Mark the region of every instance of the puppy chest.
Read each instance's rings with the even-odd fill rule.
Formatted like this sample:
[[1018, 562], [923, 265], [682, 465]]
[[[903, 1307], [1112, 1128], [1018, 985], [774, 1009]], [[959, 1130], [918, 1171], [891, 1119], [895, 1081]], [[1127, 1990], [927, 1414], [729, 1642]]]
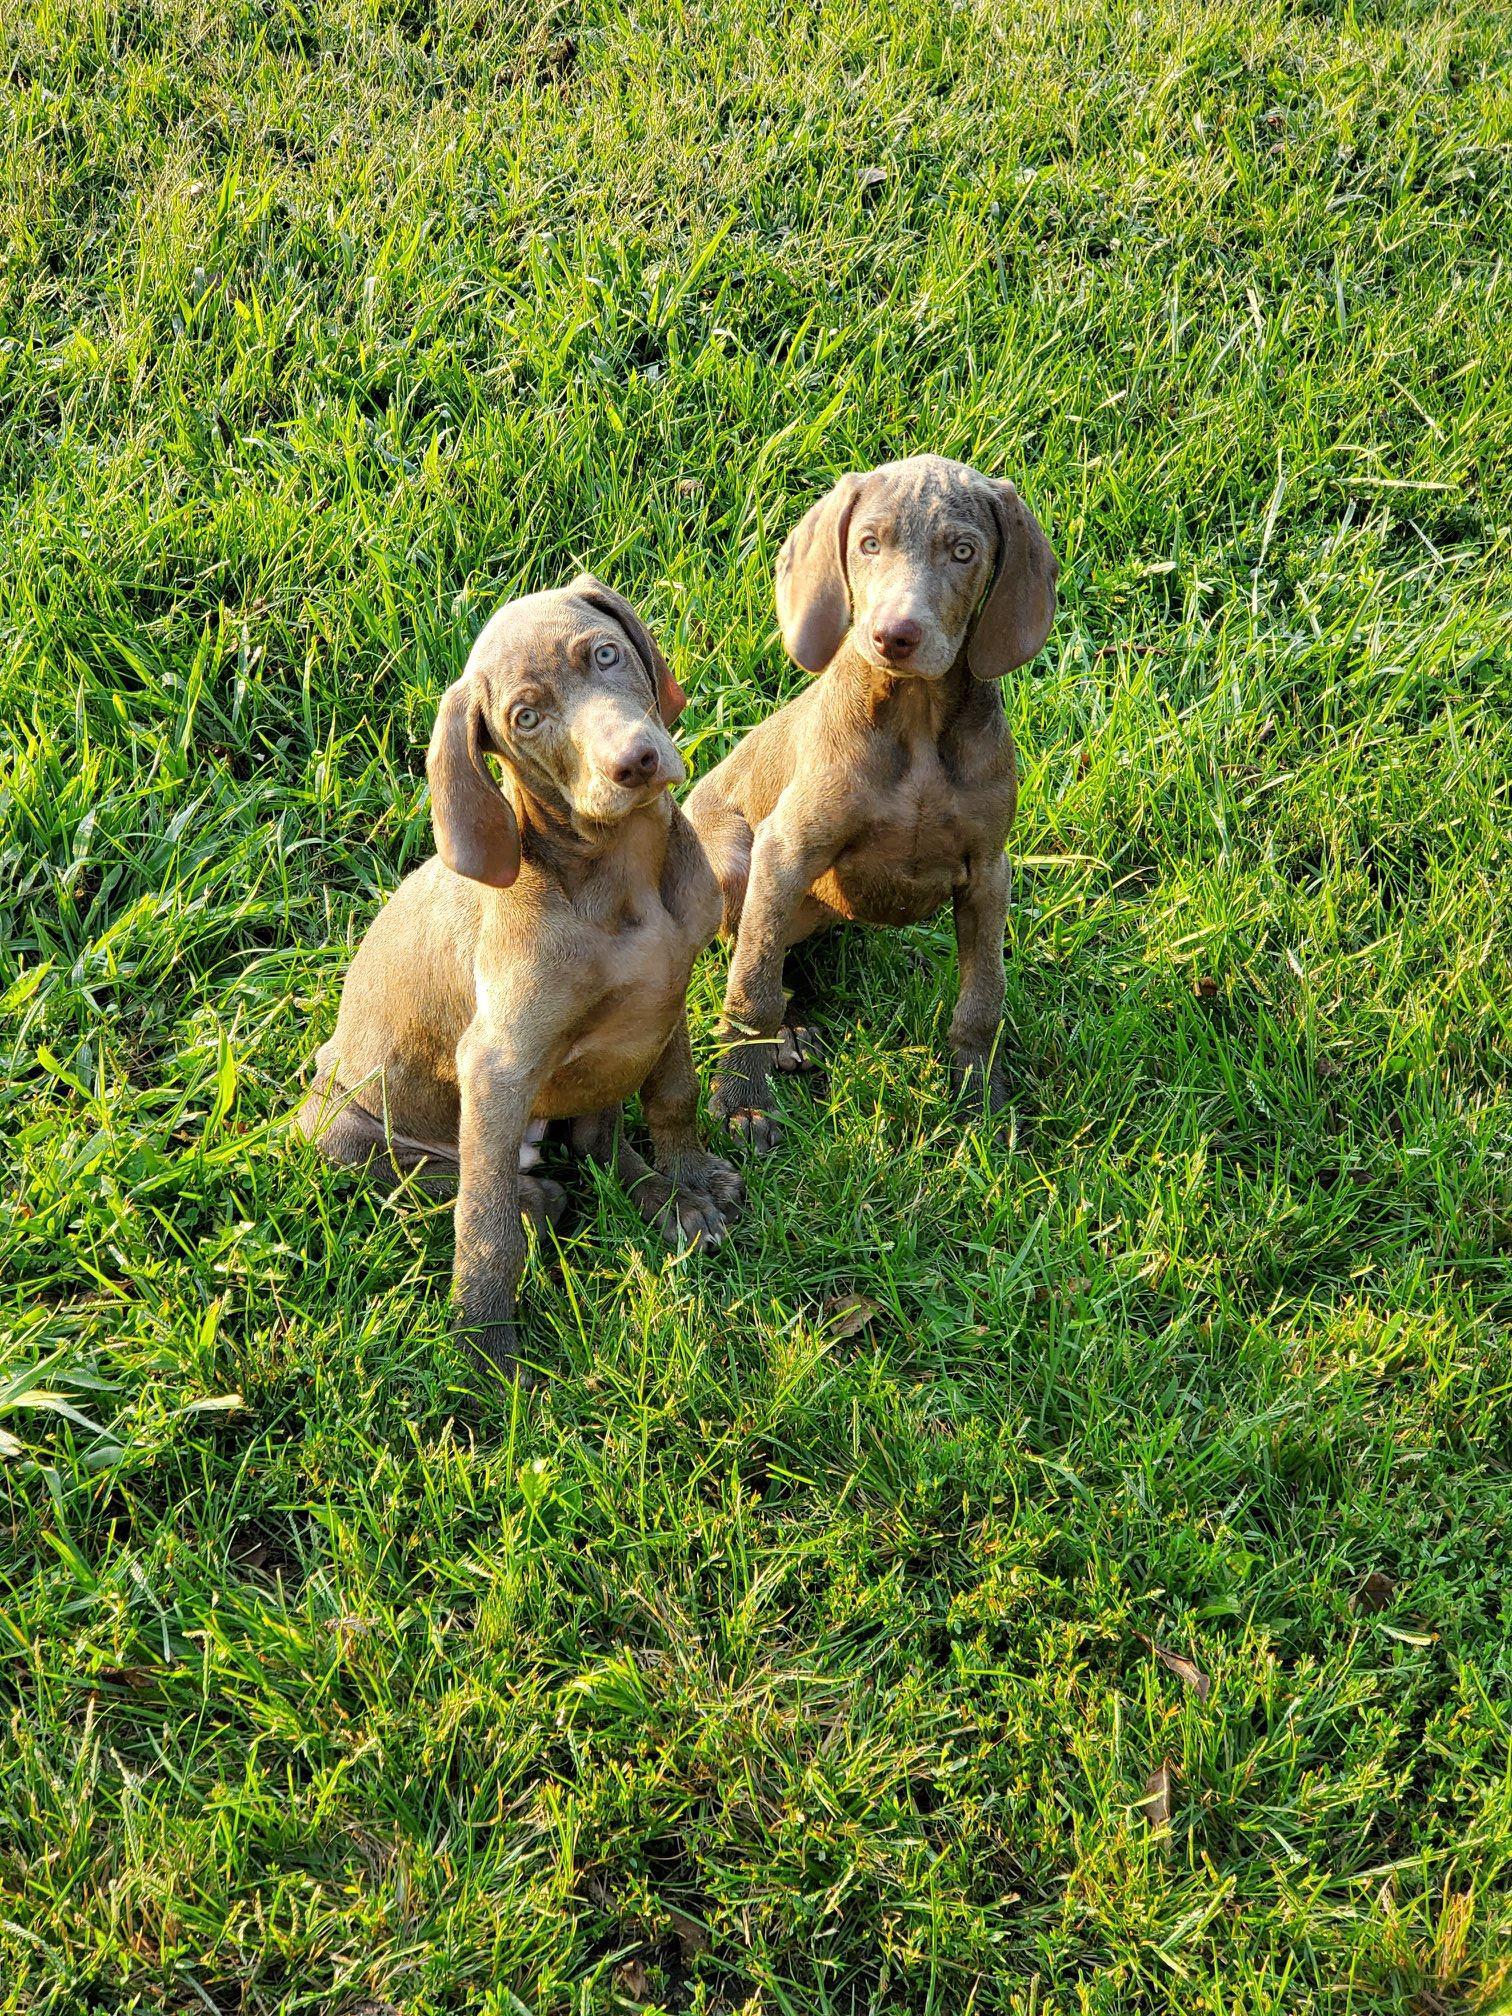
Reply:
[[667, 1042], [683, 1006], [694, 953], [684, 931], [663, 913], [607, 938], [584, 967], [583, 1010], [568, 1033], [561, 1058], [550, 1080], [550, 1105], [553, 1111], [577, 1114], [621, 1100], [635, 1091]]
[[875, 800], [870, 823], [815, 886], [815, 895], [839, 914], [872, 924], [897, 926], [921, 920], [939, 910], [969, 878], [971, 861], [1001, 847], [1012, 810], [1000, 787], [967, 789], [932, 752], [909, 765]]
[[858, 856], [869, 852], [875, 860], [911, 877], [955, 879], [955, 870], [963, 869], [973, 827], [970, 808], [936, 756], [913, 765], [890, 791], [880, 796], [872, 833], [852, 850]]

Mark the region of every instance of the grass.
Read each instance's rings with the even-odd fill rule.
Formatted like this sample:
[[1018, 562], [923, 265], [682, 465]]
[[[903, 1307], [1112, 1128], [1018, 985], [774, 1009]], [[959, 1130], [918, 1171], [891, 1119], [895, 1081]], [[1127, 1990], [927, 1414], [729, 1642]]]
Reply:
[[[4, 11], [0, 168], [0, 1001], [0, 1309], [0, 2009], [21, 2012], [770, 2012], [1438, 2016], [1512, 2008], [1512, 932], [1512, 369], [1507, 342], [1512, 20], [1500, 5], [857, 1], [525, 5], [413, 0], [14, 0]], [[558, 1273], [532, 1264], [534, 1386], [480, 1391], [447, 1335], [448, 1214], [352, 1186], [282, 1139], [304, 1061], [331, 1025], [346, 957], [385, 891], [431, 848], [420, 757], [436, 696], [496, 601], [591, 563], [643, 607], [691, 694], [685, 740], [702, 767], [798, 682], [774, 636], [770, 568], [786, 527], [836, 472], [928, 445], [1018, 479], [1063, 556], [1061, 613], [1047, 653], [1007, 694], [1023, 757], [1008, 1019], [1034, 1145], [1008, 1158], [949, 1118], [942, 1046], [955, 975], [947, 922], [828, 949], [829, 1093], [784, 1095], [788, 1127], [732, 1251], [670, 1258], [608, 1185], [586, 1191]], [[695, 975], [695, 1033], [707, 1059], [724, 963], [712, 952]]]

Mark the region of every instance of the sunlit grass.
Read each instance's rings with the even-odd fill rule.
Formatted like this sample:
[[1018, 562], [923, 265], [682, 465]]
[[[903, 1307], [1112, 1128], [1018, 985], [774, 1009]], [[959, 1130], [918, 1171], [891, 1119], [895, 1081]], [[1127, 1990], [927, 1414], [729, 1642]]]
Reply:
[[[1508, 17], [1494, 6], [757, 5], [77, 4], [30, 0], [0, 22], [0, 523], [0, 985], [5, 1051], [0, 1249], [0, 2009], [118, 2012], [1007, 2011], [1021, 2016], [1442, 2016], [1510, 2007], [1512, 1493], [1512, 965]], [[448, 1213], [362, 1190], [285, 1145], [280, 1127], [377, 901], [430, 847], [421, 758], [435, 699], [495, 602], [591, 563], [645, 610], [690, 694], [684, 739], [701, 768], [797, 683], [772, 629], [771, 561], [793, 517], [838, 471], [929, 446], [1016, 478], [1062, 555], [1062, 611], [1044, 658], [1007, 693], [1023, 760], [1008, 1011], [1025, 1149], [1008, 1158], [950, 1118], [943, 1045], [955, 975], [948, 921], [823, 949], [827, 1090], [795, 1090], [736, 1244], [715, 1259], [670, 1258], [612, 1185], [586, 1183], [556, 1272], [534, 1263], [527, 1291], [534, 1384], [479, 1392], [447, 1335]], [[713, 952], [694, 976], [695, 1035], [707, 1057], [724, 971]]]

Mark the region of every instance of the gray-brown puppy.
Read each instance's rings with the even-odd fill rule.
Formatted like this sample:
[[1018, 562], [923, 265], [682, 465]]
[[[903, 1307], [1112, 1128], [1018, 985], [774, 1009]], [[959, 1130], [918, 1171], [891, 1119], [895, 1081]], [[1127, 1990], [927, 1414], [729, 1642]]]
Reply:
[[685, 807], [722, 884], [725, 934], [736, 939], [725, 1003], [725, 1056], [712, 1092], [715, 1111], [760, 1150], [774, 1146], [779, 1132], [766, 1111], [769, 1069], [801, 1069], [811, 1060], [807, 1030], [784, 1027], [783, 955], [788, 947], [839, 919], [902, 927], [953, 903], [961, 985], [949, 1036], [957, 1083], [977, 1107], [1003, 1104], [1008, 1088], [995, 1053], [1004, 996], [1003, 940], [1010, 879], [1003, 847], [1016, 810], [1015, 750], [996, 682], [1040, 651], [1054, 618], [1058, 564], [1041, 529], [1010, 482], [992, 480], [959, 463], [926, 454], [842, 478], [792, 531], [777, 562], [777, 607], [784, 644], [796, 664], [823, 677], [757, 727], [694, 789]]
[[[443, 695], [427, 758], [437, 853], [401, 884], [364, 936], [345, 981], [335, 1033], [316, 1055], [317, 1080], [296, 1122], [332, 1159], [458, 1182], [454, 1298], [468, 1339], [500, 1366], [514, 1354], [516, 1289], [525, 1256], [520, 1212], [552, 1220], [563, 1202], [559, 1187], [526, 1174], [549, 1121], [567, 1121], [573, 1151], [612, 1162], [645, 1218], [669, 1236], [717, 1245], [743, 1194], [737, 1172], [701, 1148], [684, 999], [691, 966], [719, 925], [719, 892], [702, 849], [668, 791], [687, 774], [669, 732], [685, 700], [663, 657], [628, 602], [585, 574], [563, 590], [521, 598], [500, 608], [478, 637], [461, 678]], [[651, 1139], [654, 1169], [622, 1137], [620, 1106], [638, 1090]]]

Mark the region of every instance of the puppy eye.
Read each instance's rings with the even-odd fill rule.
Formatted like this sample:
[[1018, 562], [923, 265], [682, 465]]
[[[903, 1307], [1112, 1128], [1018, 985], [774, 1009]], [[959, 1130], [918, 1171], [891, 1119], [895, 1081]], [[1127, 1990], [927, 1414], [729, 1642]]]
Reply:
[[512, 725], [519, 732], [528, 733], [534, 730], [540, 723], [540, 714], [533, 708], [527, 706], [516, 709], [512, 716]]
[[868, 555], [873, 555], [880, 551], [879, 540], [875, 534], [869, 532], [862, 535], [858, 543], [859, 551]]
[[960, 563], [966, 563], [975, 557], [976, 548], [972, 542], [966, 540], [956, 541], [952, 551], [953, 559]]
[[606, 640], [594, 646], [593, 658], [596, 665], [606, 668], [616, 664], [621, 656], [618, 646]]

